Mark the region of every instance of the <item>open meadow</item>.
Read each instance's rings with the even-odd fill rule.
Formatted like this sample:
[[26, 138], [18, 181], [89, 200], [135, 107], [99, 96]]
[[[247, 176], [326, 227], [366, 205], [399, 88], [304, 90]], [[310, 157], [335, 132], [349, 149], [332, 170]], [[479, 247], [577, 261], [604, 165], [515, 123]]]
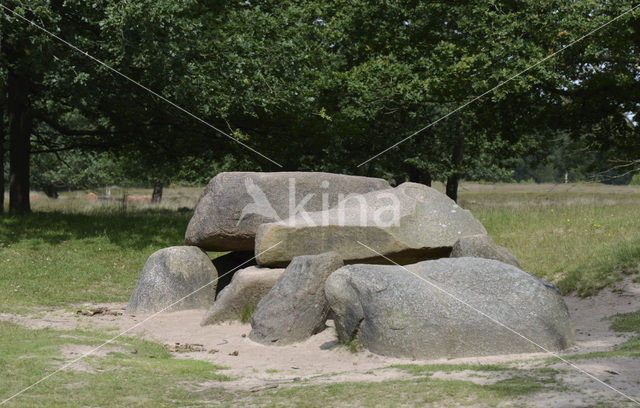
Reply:
[[[635, 406], [630, 400], [543, 352], [533, 355], [445, 361], [409, 361], [383, 358], [336, 343], [332, 326], [303, 345], [283, 348], [284, 352], [256, 348], [245, 336], [250, 326], [239, 323], [202, 328], [198, 324], [202, 311], [195, 313], [169, 313], [149, 321], [7, 402], [6, 407], [235, 406], [299, 407], [354, 406], [381, 407], [404, 406]], [[107, 202], [87, 199], [88, 192], [64, 192], [56, 201], [40, 194], [32, 200], [33, 215], [0, 217], [0, 402], [142, 320], [121, 314], [147, 258], [160, 248], [183, 244], [185, 230], [202, 187], [165, 188], [162, 204]], [[459, 205], [470, 210], [484, 225], [497, 244], [510, 248], [526, 271], [555, 283], [564, 295], [576, 325], [576, 345], [562, 354], [570, 361], [635, 399], [640, 398], [640, 186], [608, 186], [596, 184], [461, 184]], [[75, 312], [103, 307], [117, 313], [86, 316]], [[165, 347], [179, 342], [199, 346], [194, 348]], [[148, 195], [151, 190], [129, 190], [127, 194]]]

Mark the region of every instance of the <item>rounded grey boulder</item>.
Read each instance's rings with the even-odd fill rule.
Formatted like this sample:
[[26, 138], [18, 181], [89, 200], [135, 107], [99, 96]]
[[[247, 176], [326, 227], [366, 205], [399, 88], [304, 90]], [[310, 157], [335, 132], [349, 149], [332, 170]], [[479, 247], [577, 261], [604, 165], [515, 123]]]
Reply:
[[168, 310], [172, 311], [188, 309], [206, 308], [214, 301], [216, 289], [217, 272], [210, 259], [204, 251], [197, 247], [189, 246], [174, 246], [157, 251], [149, 257], [140, 275], [139, 279], [127, 306], [127, 312], [132, 314], [141, 313], [151, 313], [160, 311], [187, 295], [192, 294]]
[[453, 246], [450, 257], [454, 258], [461, 257], [474, 257], [497, 260], [514, 266], [520, 268], [520, 265], [517, 259], [507, 248], [496, 245], [492, 238], [487, 234], [478, 234], [461, 237]]
[[284, 345], [302, 341], [314, 334], [324, 329], [329, 309], [324, 292], [324, 284], [331, 273], [343, 266], [343, 260], [338, 254], [330, 252], [318, 255], [301, 256], [294, 258], [268, 294], [260, 300], [252, 317], [252, 330], [249, 336], [251, 340], [268, 345]]
[[[405, 266], [359, 265], [345, 266], [332, 274], [326, 282], [325, 293], [334, 315], [339, 338], [343, 343], [359, 337], [365, 347], [374, 353], [386, 356], [425, 359], [452, 358], [543, 351], [535, 343], [549, 350], [561, 350], [573, 344], [574, 331], [568, 310], [560, 294], [553, 285], [515, 267], [497, 261], [478, 258], [444, 258]], [[492, 318], [525, 337], [528, 341], [497, 323]]]
[[337, 204], [340, 199], [349, 194], [362, 194], [391, 187], [384, 179], [316, 172], [275, 172], [271, 173], [249, 172], [223, 172], [215, 176], [208, 184], [196, 207], [185, 234], [186, 244], [198, 246], [207, 250], [226, 251], [253, 251], [256, 232], [261, 224], [285, 219], [300, 211], [319, 211]]
[[202, 326], [220, 323], [224, 321], [233, 320], [240, 320], [242, 314], [244, 309], [250, 311], [254, 310], [259, 301], [270, 291], [284, 271], [284, 269], [276, 268], [264, 268], [257, 266], [251, 266], [234, 272], [231, 282], [223, 289], [218, 294], [215, 301], [211, 306], [200, 323]]

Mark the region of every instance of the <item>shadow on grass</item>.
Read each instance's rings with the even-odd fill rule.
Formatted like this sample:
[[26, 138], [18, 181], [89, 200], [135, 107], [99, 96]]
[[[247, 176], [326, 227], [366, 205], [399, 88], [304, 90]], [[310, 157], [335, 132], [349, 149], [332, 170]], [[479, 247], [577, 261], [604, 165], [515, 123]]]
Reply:
[[35, 245], [42, 243], [53, 245], [63, 244], [67, 241], [84, 240], [95, 238], [105, 238], [113, 244], [121, 248], [142, 249], [151, 246], [159, 248], [172, 245], [180, 245], [183, 241], [186, 228], [192, 213], [162, 210], [153, 211], [139, 211], [127, 213], [104, 211], [86, 214], [73, 214], [57, 212], [49, 212], [35, 213], [19, 216], [0, 216], [0, 243], [6, 246], [26, 241], [30, 241]]

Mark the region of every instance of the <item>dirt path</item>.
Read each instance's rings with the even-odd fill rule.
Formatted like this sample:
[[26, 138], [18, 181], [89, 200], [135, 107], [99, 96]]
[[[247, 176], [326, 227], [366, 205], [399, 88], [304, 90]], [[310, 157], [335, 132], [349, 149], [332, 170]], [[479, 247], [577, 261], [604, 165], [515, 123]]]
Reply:
[[[0, 320], [11, 321], [31, 328], [80, 329], [114, 329], [114, 335], [135, 325], [141, 324], [128, 333], [171, 346], [176, 343], [201, 345], [204, 351], [175, 353], [177, 358], [198, 359], [229, 367], [226, 373], [235, 379], [223, 385], [230, 390], [249, 390], [276, 384], [280, 386], [361, 381], [371, 382], [410, 378], [409, 374], [399, 370], [386, 368], [393, 364], [472, 363], [514, 363], [515, 367], [523, 368], [538, 365], [541, 359], [550, 357], [544, 353], [428, 361], [416, 361], [383, 357], [367, 352], [353, 353], [338, 345], [332, 320], [325, 330], [302, 343], [280, 347], [263, 346], [248, 339], [250, 325], [235, 322], [212, 326], [201, 327], [199, 323], [205, 310], [192, 310], [161, 314], [143, 323], [145, 316], [107, 315], [83, 316], [69, 310], [56, 309], [25, 315], [0, 313]], [[622, 283], [623, 292], [606, 289], [596, 296], [585, 299], [567, 295], [565, 300], [573, 317], [576, 331], [576, 344], [562, 355], [579, 354], [610, 350], [630, 336], [613, 332], [609, 328], [611, 315], [640, 310], [640, 284], [628, 280]], [[526, 406], [586, 406], [598, 401], [621, 401], [615, 393], [564, 363], [560, 362], [551, 366], [562, 371], [561, 377], [574, 391], [544, 395], [536, 394], [536, 398], [526, 402]], [[575, 360], [576, 365], [624, 392], [640, 399], [640, 359], [626, 357]], [[489, 378], [462, 371], [451, 373], [435, 373], [433, 377], [464, 379], [482, 384], [500, 379], [500, 373]], [[125, 304], [78, 305], [78, 309], [92, 309], [102, 306], [114, 311], [124, 311]]]

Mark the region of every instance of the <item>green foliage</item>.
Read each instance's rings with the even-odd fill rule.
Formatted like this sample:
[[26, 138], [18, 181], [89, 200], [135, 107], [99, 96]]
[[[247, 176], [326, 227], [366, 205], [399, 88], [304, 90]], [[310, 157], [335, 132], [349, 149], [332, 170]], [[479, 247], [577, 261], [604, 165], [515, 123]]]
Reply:
[[69, 151], [62, 154], [40, 154], [32, 156], [32, 175], [31, 180], [33, 189], [45, 189], [49, 186], [53, 186], [59, 189], [64, 188], [77, 190], [110, 185], [125, 185], [119, 177], [120, 170], [116, 162], [108, 155], [77, 151]]
[[629, 185], [640, 186], [640, 173], [638, 173], [634, 175], [629, 183]]
[[109, 152], [96, 153], [78, 150], [74, 150], [57, 154], [51, 153], [34, 154], [31, 159], [32, 173], [31, 179], [33, 190], [45, 190], [52, 186], [59, 190], [73, 190], [90, 189], [115, 185], [127, 188], [132, 187], [151, 187], [158, 179], [166, 185], [175, 182], [190, 185], [205, 185], [213, 175], [223, 171], [251, 170], [251, 167], [230, 155], [225, 156], [218, 161], [211, 161], [198, 157], [190, 157], [166, 171], [150, 171], [146, 163], [135, 161], [133, 157], [117, 156]]
[[[441, 3], [436, 2], [358, 1], [277, 2], [144, 0], [125, 4], [112, 0], [58, 2], [35, 0], [26, 8], [19, 1], [10, 0], [5, 5], [47, 26], [52, 31], [139, 82], [284, 165], [285, 169], [322, 170], [383, 176], [395, 181], [441, 179], [458, 174], [470, 179], [502, 180], [511, 178], [515, 157], [529, 157], [533, 163], [547, 156], [560, 132], [607, 156], [639, 151], [637, 129], [628, 119], [638, 106], [634, 65], [638, 59], [633, 46], [638, 20], [630, 16], [615, 24], [625, 29], [606, 28], [522, 75], [361, 168], [356, 165], [518, 73], [631, 7], [632, 2], [566, 2], [508, 1]], [[223, 169], [273, 170], [277, 167], [222, 135], [37, 30], [2, 12], [1, 26], [4, 39], [25, 49], [22, 55], [2, 63], [26, 73], [33, 83], [34, 151], [108, 151], [125, 160], [115, 167], [119, 179], [182, 180], [202, 182]], [[61, 170], [42, 179], [70, 178], [69, 186], [98, 182], [109, 173], [74, 181], [72, 172]], [[458, 164], [452, 157], [452, 149], [462, 135], [466, 158]], [[57, 156], [40, 159], [43, 165]], [[70, 157], [60, 157], [74, 168]]]
[[251, 322], [252, 316], [255, 310], [256, 306], [255, 304], [244, 304], [240, 312], [239, 319], [242, 323], [249, 323]]
[[348, 351], [352, 353], [356, 353], [361, 352], [365, 350], [365, 348], [361, 340], [358, 336], [354, 336], [354, 337], [344, 344], [344, 346]]

